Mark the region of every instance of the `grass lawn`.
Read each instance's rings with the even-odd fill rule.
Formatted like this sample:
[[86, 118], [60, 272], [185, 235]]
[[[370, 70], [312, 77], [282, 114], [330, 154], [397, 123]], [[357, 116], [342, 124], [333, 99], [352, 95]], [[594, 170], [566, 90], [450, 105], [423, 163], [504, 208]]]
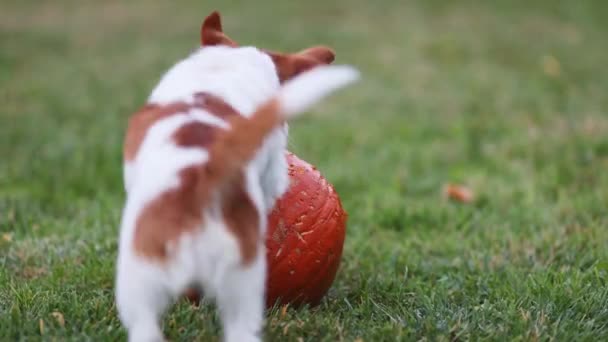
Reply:
[[[0, 340], [124, 340], [126, 335], [119, 323], [113, 301], [113, 284], [119, 217], [123, 201], [121, 147], [128, 115], [142, 104], [163, 71], [198, 45], [198, 27], [206, 14], [216, 8], [223, 12], [225, 30], [238, 41], [281, 50], [294, 50], [321, 42], [336, 48], [338, 62], [355, 64], [363, 71], [364, 81], [319, 106], [310, 115], [291, 125], [291, 150], [315, 165], [336, 186], [350, 217], [341, 270], [329, 294], [318, 308], [269, 312], [265, 333], [270, 341], [520, 340], [608, 341], [608, 45], [608, 2], [600, 0], [477, 1], [389, 0], [225, 1], [215, 7], [205, 1], [3, 1], [0, 6]], [[217, 340], [220, 321], [211, 307], [195, 309], [180, 302], [165, 315], [164, 331], [172, 341]], [[441, 196], [442, 187], [449, 182], [466, 184], [477, 194], [472, 204], [452, 203]]]

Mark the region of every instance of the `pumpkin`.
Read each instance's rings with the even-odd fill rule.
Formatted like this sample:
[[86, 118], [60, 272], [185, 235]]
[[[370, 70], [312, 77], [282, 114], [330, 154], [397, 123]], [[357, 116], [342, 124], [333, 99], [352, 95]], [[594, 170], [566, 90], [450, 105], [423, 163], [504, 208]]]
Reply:
[[289, 152], [287, 158], [289, 165], [290, 186], [286, 193], [279, 199], [269, 217], [268, 229], [266, 241], [268, 267], [267, 290], [267, 306], [270, 307], [276, 303], [298, 305], [304, 304], [317, 305], [328, 290], [333, 282], [340, 263], [345, 236], [345, 230], [347, 215], [343, 209], [339, 198], [332, 185], [327, 182], [316, 168]]
[[[295, 306], [306, 304], [313, 306], [319, 304], [333, 282], [340, 263], [345, 236], [347, 214], [343, 209], [339, 198], [332, 185], [327, 182], [316, 168], [291, 153], [287, 153], [289, 168], [290, 185], [287, 191], [277, 202], [268, 219], [268, 228], [266, 238], [266, 246], [268, 267], [266, 301], [269, 308], [276, 304], [289, 304]], [[184, 294], [192, 304], [198, 303], [200, 295], [196, 290], [190, 289]]]

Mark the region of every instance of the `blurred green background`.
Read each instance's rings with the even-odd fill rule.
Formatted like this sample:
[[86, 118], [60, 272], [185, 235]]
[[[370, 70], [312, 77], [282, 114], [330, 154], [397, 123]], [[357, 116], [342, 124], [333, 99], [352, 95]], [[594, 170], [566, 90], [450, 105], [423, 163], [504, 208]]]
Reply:
[[[363, 82], [323, 103], [307, 116], [291, 125], [290, 149], [314, 165], [334, 184], [350, 216], [342, 266], [333, 288], [319, 308], [269, 312], [265, 334], [271, 341], [520, 340], [596, 341], [608, 339], [608, 67], [608, 1], [522, 1], [357, 0], [259, 1], [59, 1], [3, 0], [0, 7], [0, 340], [124, 340], [113, 302], [113, 272], [122, 199], [121, 146], [128, 115], [142, 105], [163, 72], [198, 45], [201, 20], [215, 8], [222, 12], [225, 32], [241, 43], [291, 52], [320, 42], [335, 48], [338, 63], [354, 64], [362, 70]], [[165, 316], [164, 329], [171, 341], [217, 340], [220, 326], [213, 307], [194, 309], [181, 302]], [[442, 197], [442, 188], [449, 182], [464, 184], [475, 193], [476, 201], [468, 204], [451, 202]]]

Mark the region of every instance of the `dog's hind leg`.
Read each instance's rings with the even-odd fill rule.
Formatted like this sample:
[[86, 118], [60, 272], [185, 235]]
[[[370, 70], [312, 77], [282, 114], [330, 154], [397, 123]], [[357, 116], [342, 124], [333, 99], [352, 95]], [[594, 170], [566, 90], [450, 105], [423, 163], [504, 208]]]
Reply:
[[258, 254], [252, 263], [245, 266], [241, 265], [235, 266], [235, 268], [226, 272], [221, 283], [221, 290], [218, 292], [217, 301], [221, 314], [224, 331], [224, 339], [228, 342], [252, 342], [261, 340], [260, 336], [263, 323], [264, 307], [265, 275], [266, 262], [265, 255], [260, 247]]
[[116, 301], [120, 319], [128, 330], [129, 341], [134, 342], [164, 341], [163, 335], [159, 323], [162, 314], [169, 302], [169, 294], [160, 282], [161, 276], [155, 266], [137, 259], [137, 257], [128, 252], [122, 254], [119, 258], [116, 283]]

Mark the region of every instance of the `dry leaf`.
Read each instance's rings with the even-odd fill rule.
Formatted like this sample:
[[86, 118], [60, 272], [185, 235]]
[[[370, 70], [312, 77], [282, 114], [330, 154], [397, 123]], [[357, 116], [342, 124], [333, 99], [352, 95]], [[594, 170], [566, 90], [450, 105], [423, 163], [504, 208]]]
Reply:
[[280, 316], [281, 318], [285, 318], [286, 317], [288, 305], [284, 305], [281, 307]]
[[445, 196], [450, 199], [463, 203], [471, 203], [474, 199], [474, 195], [471, 189], [467, 187], [460, 185], [453, 184], [449, 184], [445, 187], [444, 192]]
[[57, 322], [61, 327], [65, 327], [65, 320], [63, 315], [61, 312], [55, 311], [54, 313], [53, 311], [51, 315], [55, 318]]
[[549, 56], [544, 56], [542, 59], [542, 64], [543, 70], [545, 74], [552, 77], [556, 77], [560, 76], [561, 72], [561, 66], [559, 62], [554, 56], [548, 55]]
[[41, 335], [45, 334], [44, 333], [45, 325], [44, 326], [44, 321], [43, 319], [39, 319], [39, 330]]
[[287, 335], [289, 328], [290, 327], [292, 323], [290, 322], [288, 323], [287, 323], [283, 329], [283, 335]]
[[48, 270], [47, 269], [42, 267], [26, 266], [21, 270], [20, 275], [25, 278], [29, 279], [33, 279], [38, 278], [42, 276], [44, 276], [48, 274]]
[[530, 312], [520, 308], [520, 312], [523, 320], [525, 321], [523, 322], [527, 322], [529, 320], [530, 316]]
[[363, 342], [365, 341], [361, 338], [357, 338], [353, 341], [356, 342]]
[[3, 233], [2, 235], [2, 239], [7, 242], [11, 242], [12, 240], [12, 234], [8, 233]]

